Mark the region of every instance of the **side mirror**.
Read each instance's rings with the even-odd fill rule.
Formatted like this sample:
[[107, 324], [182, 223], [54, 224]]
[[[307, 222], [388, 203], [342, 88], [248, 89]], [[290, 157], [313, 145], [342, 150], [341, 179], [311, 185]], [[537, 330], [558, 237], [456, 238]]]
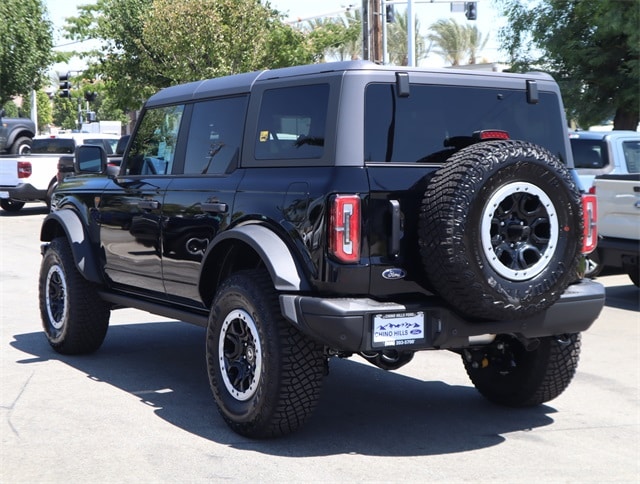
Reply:
[[107, 165], [107, 157], [106, 152], [102, 146], [92, 145], [83, 145], [76, 147], [75, 156], [74, 169], [76, 173], [105, 173]]

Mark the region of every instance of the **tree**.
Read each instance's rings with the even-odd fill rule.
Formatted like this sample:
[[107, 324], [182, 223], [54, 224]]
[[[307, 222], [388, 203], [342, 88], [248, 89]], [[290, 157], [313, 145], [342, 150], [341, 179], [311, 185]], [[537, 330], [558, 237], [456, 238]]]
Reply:
[[77, 125], [78, 116], [77, 105], [77, 101], [70, 98], [64, 98], [56, 97], [54, 99], [53, 114], [53, 124], [63, 129], [75, 129], [79, 128]]
[[[408, 63], [408, 48], [407, 44], [408, 34], [408, 11], [395, 15], [395, 22], [388, 24], [387, 37], [387, 47], [390, 64], [406, 66]], [[420, 35], [420, 22], [416, 15], [414, 28], [415, 36], [414, 42], [416, 62], [428, 56], [431, 46], [426, 46], [425, 38]]]
[[303, 34], [284, 24], [279, 13], [257, 0], [98, 0], [95, 5], [82, 6], [78, 17], [68, 19], [67, 32], [72, 40], [96, 39], [102, 43], [101, 50], [92, 53], [98, 60], [89, 73], [103, 78], [112, 99], [123, 109], [135, 109], [151, 94], [161, 88], [184, 82], [267, 68], [310, 62], [313, 58], [312, 51]]
[[563, 0], [539, 0], [534, 3], [522, 0], [500, 0], [500, 5], [509, 23], [501, 30], [500, 37], [504, 49], [509, 53], [514, 70], [544, 69], [554, 75], [561, 87], [569, 116], [575, 118], [582, 127], [597, 124], [613, 117], [614, 129], [627, 129], [636, 130], [640, 117], [640, 0], [609, 0], [587, 1]]
[[317, 18], [306, 22], [304, 30], [308, 31], [308, 37], [313, 51], [315, 55], [315, 60], [321, 61], [325, 61], [327, 57], [334, 58], [341, 61], [346, 60], [354, 60], [359, 58], [362, 48], [362, 28], [360, 11], [356, 9], [355, 13], [348, 11], [345, 15], [338, 18]]
[[468, 39], [467, 54], [468, 52], [468, 64], [476, 64], [477, 59], [479, 55], [480, 51], [482, 51], [486, 45], [489, 39], [489, 35], [485, 36], [478, 30], [477, 25], [471, 25], [467, 24], [466, 27]]
[[41, 0], [1, 0], [0, 5], [0, 106], [4, 105], [10, 98], [19, 95], [28, 95], [32, 89], [38, 89], [42, 82], [46, 69], [50, 65], [52, 58], [52, 28], [51, 23], [45, 16], [46, 10]]
[[38, 120], [37, 124], [40, 131], [44, 131], [46, 127], [52, 123], [53, 119], [53, 115], [51, 102], [48, 94], [43, 90], [38, 90], [36, 93], [36, 102], [37, 106]]
[[469, 64], [475, 64], [479, 51], [483, 49], [488, 40], [488, 36], [483, 38], [483, 36], [475, 25], [463, 24], [457, 23], [455, 19], [441, 19], [430, 26], [431, 33], [427, 37], [436, 47], [435, 53], [439, 55], [447, 62], [454, 66], [462, 65], [466, 62]]

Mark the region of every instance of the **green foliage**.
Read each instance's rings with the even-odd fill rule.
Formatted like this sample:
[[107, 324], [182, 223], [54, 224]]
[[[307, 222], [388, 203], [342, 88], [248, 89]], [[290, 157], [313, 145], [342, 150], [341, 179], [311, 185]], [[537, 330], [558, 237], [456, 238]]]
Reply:
[[361, 20], [361, 16], [359, 11], [355, 11], [355, 13], [347, 12], [347, 15], [336, 18], [320, 18], [311, 20], [306, 22], [305, 31], [308, 32], [308, 37], [315, 60], [320, 61], [325, 61], [327, 57], [336, 58], [339, 60], [353, 60], [359, 57], [361, 50], [362, 27]]
[[614, 129], [636, 129], [640, 116], [640, 0], [609, 0], [587, 1], [563, 0], [539, 0], [535, 2], [520, 0], [498, 0], [509, 24], [501, 31], [500, 38], [505, 49], [509, 53], [514, 70], [524, 71], [533, 68], [547, 70], [555, 76], [561, 86], [569, 115], [577, 120], [579, 124], [586, 127], [614, 117]]
[[120, 110], [137, 109], [147, 97], [161, 88], [180, 83], [255, 70], [311, 62], [314, 58], [313, 48], [304, 34], [283, 23], [280, 14], [258, 0], [98, 0], [94, 5], [82, 6], [78, 17], [68, 18], [66, 28], [69, 38], [75, 40], [95, 39], [101, 42], [101, 49], [87, 54], [98, 59], [85, 74], [104, 79], [106, 95]]
[[[406, 11], [400, 14], [396, 13], [394, 22], [388, 25], [388, 37], [387, 46], [390, 64], [408, 66], [408, 48], [407, 44], [408, 32], [408, 12]], [[420, 22], [416, 15], [414, 27], [415, 37], [414, 45], [415, 51], [416, 63], [428, 56], [431, 46], [426, 44], [425, 38], [420, 35]]]
[[37, 118], [38, 129], [41, 131], [44, 131], [46, 127], [52, 123], [53, 119], [53, 112], [51, 102], [47, 93], [41, 89], [36, 92]]
[[12, 101], [8, 101], [2, 107], [4, 108], [6, 117], [14, 117], [12, 118], [20, 117], [21, 113], [19, 108], [16, 103]]
[[45, 9], [41, 0], [1, 0], [0, 5], [0, 105], [5, 104], [11, 97], [19, 95], [28, 95], [31, 90], [39, 88], [42, 82], [46, 69], [52, 61], [52, 27], [50, 22], [45, 16]]
[[53, 116], [53, 124], [63, 129], [74, 129], [78, 128], [77, 123], [78, 116], [77, 111], [77, 100], [69, 98], [54, 97]]
[[446, 20], [440, 20], [430, 26], [431, 33], [427, 37], [437, 48], [433, 51], [440, 56], [447, 62], [454, 66], [469, 64], [475, 64], [479, 51], [483, 49], [488, 40], [488, 36], [483, 38], [483, 36], [475, 25], [457, 23], [455, 19], [450, 19]]

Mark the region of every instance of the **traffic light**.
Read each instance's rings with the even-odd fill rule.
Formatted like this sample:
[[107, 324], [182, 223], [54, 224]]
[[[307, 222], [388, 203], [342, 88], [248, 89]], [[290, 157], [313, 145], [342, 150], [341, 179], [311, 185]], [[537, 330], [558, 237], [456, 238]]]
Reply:
[[394, 5], [386, 5], [385, 8], [386, 22], [389, 23], [394, 23], [395, 21], [395, 10]]
[[86, 101], [90, 102], [94, 102], [96, 100], [97, 96], [97, 92], [93, 91], [88, 91], [84, 93], [84, 97]]
[[465, 15], [468, 20], [476, 20], [477, 18], [477, 2], [465, 2]]
[[64, 74], [59, 74], [59, 96], [63, 98], [71, 98], [70, 90], [72, 86], [69, 80], [69, 73]]

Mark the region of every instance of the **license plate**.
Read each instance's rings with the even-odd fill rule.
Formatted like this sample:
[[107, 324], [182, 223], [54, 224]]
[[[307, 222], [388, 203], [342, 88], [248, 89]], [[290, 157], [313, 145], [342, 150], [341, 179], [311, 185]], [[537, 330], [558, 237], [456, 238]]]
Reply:
[[0, 191], [0, 199], [6, 199], [10, 198], [9, 193], [9, 192], [4, 191]]
[[409, 313], [401, 313], [381, 314], [375, 315], [373, 319], [372, 338], [372, 347], [412, 345], [424, 341], [425, 337], [425, 321], [423, 312], [411, 312]]

